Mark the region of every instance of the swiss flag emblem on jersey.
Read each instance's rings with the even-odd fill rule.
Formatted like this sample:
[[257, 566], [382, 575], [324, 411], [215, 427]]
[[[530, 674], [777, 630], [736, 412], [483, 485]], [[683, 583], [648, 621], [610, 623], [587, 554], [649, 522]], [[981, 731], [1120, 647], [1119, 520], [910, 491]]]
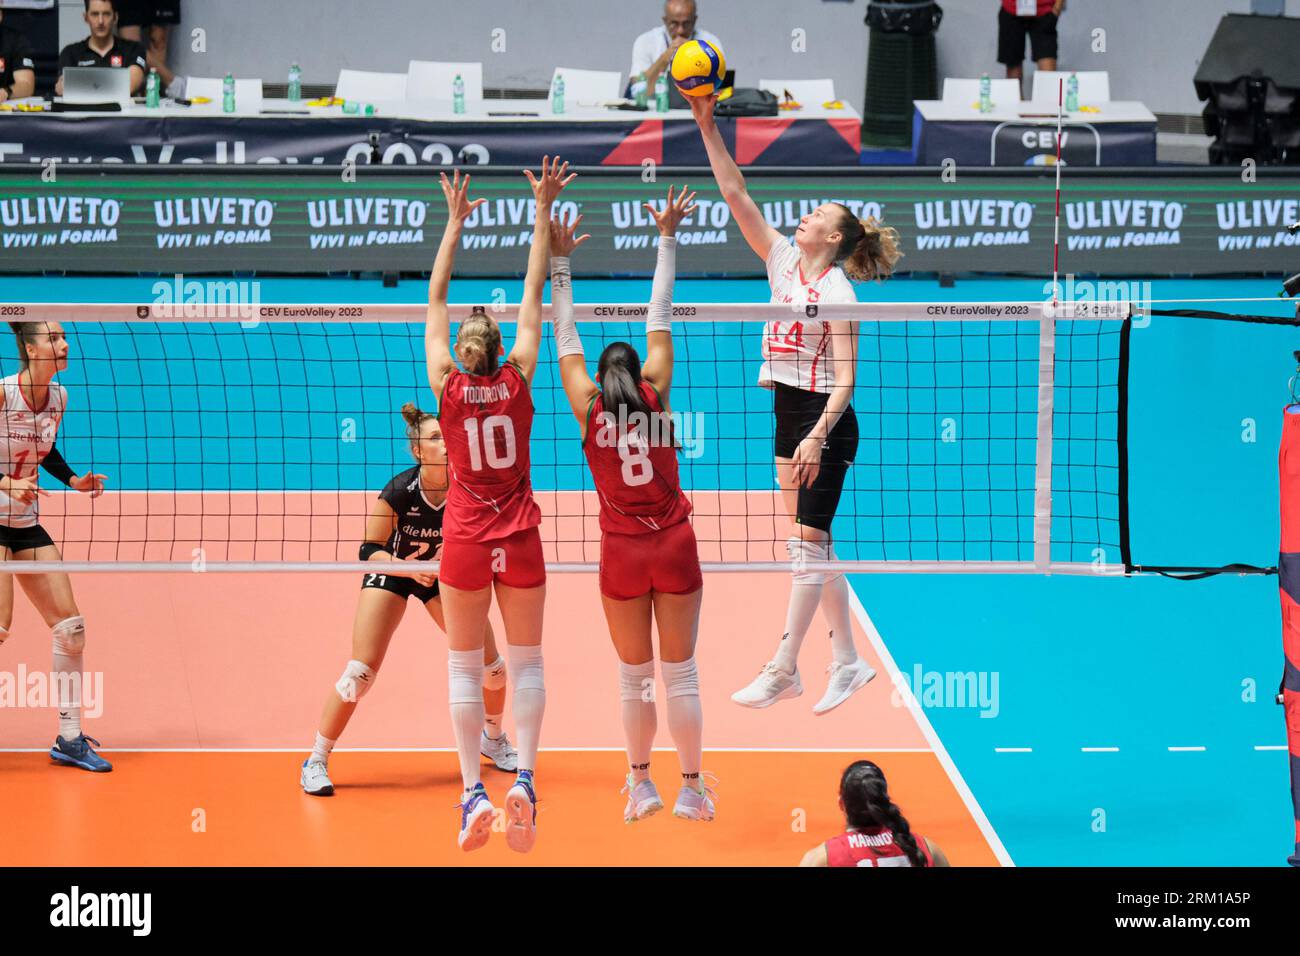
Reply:
[[120, 67], [123, 65], [123, 61], [121, 55], [113, 55], [110, 59], [110, 65], [113, 67]]

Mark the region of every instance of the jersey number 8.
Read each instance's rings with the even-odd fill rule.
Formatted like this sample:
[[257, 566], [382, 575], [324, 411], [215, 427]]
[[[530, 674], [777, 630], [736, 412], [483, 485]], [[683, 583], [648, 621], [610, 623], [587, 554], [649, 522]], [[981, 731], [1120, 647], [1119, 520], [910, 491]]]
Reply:
[[487, 467], [498, 469], [510, 468], [516, 463], [517, 455], [516, 438], [511, 417], [503, 415], [493, 415], [483, 419], [480, 438], [480, 422], [472, 417], [465, 420], [465, 428], [468, 435], [472, 471], [483, 471], [485, 458]]
[[654, 475], [649, 453], [649, 447], [643, 436], [633, 431], [620, 437], [617, 445], [621, 463], [621, 476], [625, 485], [629, 487], [637, 487], [649, 483]]

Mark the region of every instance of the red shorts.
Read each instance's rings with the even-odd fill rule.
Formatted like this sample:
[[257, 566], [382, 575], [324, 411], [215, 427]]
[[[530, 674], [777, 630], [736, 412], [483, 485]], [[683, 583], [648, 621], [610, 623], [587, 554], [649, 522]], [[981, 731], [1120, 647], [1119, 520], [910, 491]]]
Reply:
[[513, 534], [505, 538], [482, 542], [462, 542], [444, 541], [442, 548], [439, 572], [439, 583], [461, 590], [481, 590], [496, 581], [511, 587], [530, 588], [542, 586], [546, 580], [544, 557], [538, 527], [533, 527]]
[[615, 600], [627, 600], [643, 596], [651, 592], [682, 594], [691, 593], [703, 586], [696, 539], [690, 521], [682, 521], [667, 528], [646, 534], [628, 535], [607, 532], [602, 535], [600, 571], [600, 589], [602, 594]]

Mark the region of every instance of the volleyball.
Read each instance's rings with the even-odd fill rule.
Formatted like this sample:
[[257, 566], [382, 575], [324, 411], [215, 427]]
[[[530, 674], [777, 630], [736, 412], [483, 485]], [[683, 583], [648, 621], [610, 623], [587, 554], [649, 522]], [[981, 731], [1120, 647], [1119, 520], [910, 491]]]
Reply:
[[675, 54], [671, 66], [671, 77], [680, 92], [687, 96], [708, 96], [721, 88], [726, 68], [723, 51], [717, 46], [704, 40], [690, 40], [682, 45]]

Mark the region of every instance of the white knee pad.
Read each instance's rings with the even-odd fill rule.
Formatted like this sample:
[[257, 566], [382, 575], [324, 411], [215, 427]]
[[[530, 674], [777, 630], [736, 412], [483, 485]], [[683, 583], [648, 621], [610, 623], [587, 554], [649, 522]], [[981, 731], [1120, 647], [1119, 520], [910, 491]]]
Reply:
[[666, 688], [667, 695], [669, 699], [692, 696], [699, 697], [699, 685], [698, 672], [694, 656], [685, 661], [679, 662], [662, 662], [661, 666]]
[[507, 684], [507, 670], [505, 660], [499, 655], [493, 663], [485, 665], [483, 674], [482, 685], [482, 690], [494, 691], [504, 689]]
[[484, 676], [483, 654], [481, 650], [461, 651], [449, 650], [448, 655], [449, 693], [449, 704], [482, 704], [482, 687]]
[[78, 656], [84, 651], [85, 641], [85, 631], [84, 618], [80, 616], [75, 616], [64, 619], [53, 626], [52, 630], [53, 644], [55, 653], [67, 656]]
[[655, 666], [654, 660], [639, 664], [628, 664], [620, 661], [620, 700], [625, 701], [639, 701], [653, 703], [655, 686], [654, 682]]
[[378, 673], [363, 662], [356, 660], [350, 660], [347, 664], [343, 674], [335, 686], [336, 691], [342, 700], [346, 703], [359, 701], [370, 689]]
[[541, 645], [510, 645], [508, 649], [513, 680], [516, 691], [523, 690], [545, 691], [542, 652]]
[[820, 586], [829, 578], [827, 572], [804, 570], [807, 562], [829, 560], [830, 549], [828, 544], [792, 537], [787, 540], [787, 552], [793, 564], [793, 577], [796, 584]]
[[[837, 571], [825, 572], [825, 582], [830, 583], [844, 578], [843, 572]], [[828, 541], [825, 546], [826, 556], [826, 560], [833, 561], [838, 561], [839, 559], [835, 552], [832, 544]]]

